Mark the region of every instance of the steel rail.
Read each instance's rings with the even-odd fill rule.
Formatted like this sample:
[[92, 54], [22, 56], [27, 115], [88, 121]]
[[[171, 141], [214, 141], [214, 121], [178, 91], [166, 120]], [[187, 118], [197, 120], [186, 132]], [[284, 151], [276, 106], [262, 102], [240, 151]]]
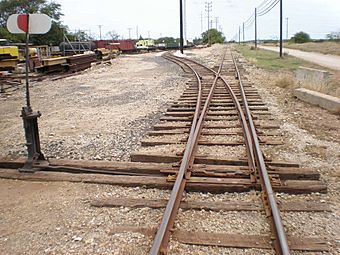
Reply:
[[[256, 161], [253, 149], [252, 143], [252, 139], [251, 134], [248, 129], [247, 121], [244, 114], [241, 106], [235, 94], [229, 84], [221, 77], [221, 79], [225, 85], [232, 98], [233, 102], [235, 105], [240, 120], [244, 138], [245, 140], [246, 151], [247, 155], [248, 165], [249, 169], [254, 173], [255, 176], [256, 170]], [[202, 67], [212, 72], [216, 75], [217, 73], [216, 71], [206, 66], [191, 59], [185, 59], [187, 60], [201, 66]], [[252, 182], [256, 180], [251, 180]]]
[[232, 58], [236, 71], [239, 83], [239, 86], [243, 102], [245, 113], [247, 117], [249, 127], [252, 137], [256, 157], [257, 167], [260, 175], [260, 179], [263, 193], [265, 192], [264, 202], [264, 206], [269, 205], [270, 215], [267, 216], [271, 218], [272, 223], [271, 225], [276, 237], [277, 245], [274, 245], [277, 254], [284, 255], [289, 255], [290, 251], [287, 239], [277, 204], [268, 173], [262, 152], [260, 146], [259, 140], [257, 135], [256, 130], [250, 110], [248, 104], [243, 85], [242, 79], [235, 59], [232, 53], [231, 54]]
[[[185, 176], [187, 173], [189, 163], [189, 159], [192, 153], [193, 147], [192, 149], [193, 138], [199, 114], [200, 114], [200, 109], [202, 98], [202, 85], [201, 80], [199, 75], [192, 67], [185, 63], [182, 63], [185, 65], [191, 70], [196, 77], [198, 84], [198, 94], [195, 113], [190, 131], [183, 158], [178, 172], [177, 177], [168, 201], [165, 211], [163, 215], [162, 221], [156, 235], [151, 249], [149, 254], [155, 255], [162, 254], [166, 254], [168, 242], [170, 238], [170, 231], [174, 223], [174, 219], [179, 207], [180, 201], [185, 187], [186, 181]], [[168, 55], [164, 56], [164, 57], [170, 60], [172, 58]]]
[[[194, 153], [197, 147], [198, 141], [203, 125], [202, 125], [208, 109], [211, 99], [219, 77], [219, 73], [216, 75], [208, 96], [206, 100], [198, 121], [197, 118], [200, 111], [202, 100], [202, 88], [201, 79], [198, 73], [189, 65], [182, 60], [176, 59], [188, 66], [195, 74], [199, 84], [199, 91], [193, 123], [191, 127], [189, 136], [184, 153], [177, 176], [176, 180], [171, 193], [159, 228], [156, 235], [151, 249], [149, 254], [152, 255], [167, 254], [167, 248], [170, 237], [170, 233], [174, 223], [176, 214], [177, 214], [186, 183], [188, 177], [190, 179], [190, 171], [188, 171], [192, 166], [194, 159]], [[224, 55], [219, 70], [221, 71], [224, 60]]]

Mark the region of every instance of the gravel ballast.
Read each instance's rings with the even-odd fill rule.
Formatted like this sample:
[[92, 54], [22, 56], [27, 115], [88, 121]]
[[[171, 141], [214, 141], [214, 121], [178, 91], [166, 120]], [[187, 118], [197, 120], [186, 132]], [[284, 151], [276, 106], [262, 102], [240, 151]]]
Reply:
[[[167, 145], [140, 149], [139, 141], [153, 125], [159, 123], [159, 118], [173, 100], [177, 99], [184, 89], [187, 78], [177, 76], [181, 73], [180, 68], [160, 58], [158, 53], [132, 56], [123, 56], [113, 60], [112, 66], [97, 66], [81, 75], [53, 82], [48, 80], [34, 84], [32, 89], [33, 109], [42, 111], [40, 122], [43, 151], [48, 157], [55, 158], [109, 160], [128, 160], [131, 152], [138, 150], [142, 152], [183, 153], [184, 145]], [[167, 199], [170, 193], [164, 190], [70, 183], [49, 183], [0, 180], [2, 205], [0, 209], [0, 254], [148, 254], [153, 237], [135, 232], [112, 233], [111, 229], [115, 226], [157, 227], [165, 209], [133, 208], [91, 208], [89, 201], [93, 198]], [[340, 121], [333, 115], [313, 107], [309, 107], [293, 98], [287, 96], [287, 91], [276, 87], [272, 82], [274, 78], [265, 72], [250, 66], [249, 80], [255, 78], [255, 84], [279, 126], [286, 146], [267, 146], [264, 151], [269, 158], [298, 161], [303, 167], [317, 169], [328, 184], [329, 194], [291, 195], [277, 193], [278, 201], [313, 201], [329, 204], [333, 211], [329, 213], [296, 213], [286, 212], [282, 214], [284, 226], [289, 234], [307, 237], [319, 236], [331, 241], [328, 253], [304, 252], [293, 252], [294, 255], [338, 254], [340, 250], [333, 244], [339, 241], [340, 200], [339, 193], [339, 145], [336, 132], [304, 123], [302, 119], [307, 118], [307, 122], [329, 122], [336, 126]], [[181, 210], [175, 224], [179, 229], [212, 232], [255, 234], [267, 234], [269, 226], [263, 212], [238, 213], [234, 212], [186, 211]], [[2, 118], [0, 122], [0, 155], [15, 158], [25, 154], [22, 123], [19, 115], [23, 100], [23, 91], [0, 98]], [[171, 240], [169, 254], [238, 254], [242, 255], [275, 254], [273, 250], [249, 249], [234, 249], [181, 244]], [[189, 201], [231, 201], [260, 202], [260, 192], [253, 192], [239, 194], [231, 193], [220, 194], [186, 193], [183, 199]], [[206, 49], [187, 51], [189, 56], [212, 67], [216, 66], [225, 47], [218, 45]], [[245, 157], [245, 146], [226, 147], [220, 146], [199, 146], [198, 153], [205, 155], [218, 155], [222, 157]], [[230, 128], [226, 131], [240, 131], [240, 128]]]

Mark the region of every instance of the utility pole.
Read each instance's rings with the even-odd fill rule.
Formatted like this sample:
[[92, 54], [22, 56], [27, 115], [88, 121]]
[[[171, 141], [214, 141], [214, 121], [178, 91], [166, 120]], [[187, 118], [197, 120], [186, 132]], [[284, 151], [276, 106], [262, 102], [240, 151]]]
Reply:
[[289, 32], [288, 28], [289, 30], [289, 25], [288, 21], [289, 23], [289, 19], [287, 16], [286, 21], [286, 40], [290, 39], [289, 38], [289, 33], [287, 32]]
[[282, 59], [283, 55], [283, 0], [280, 0], [280, 56]]
[[151, 39], [150, 35], [150, 31], [148, 31], [148, 39]]
[[187, 29], [186, 14], [186, 0], [183, 0], [183, 8], [182, 6], [183, 10], [183, 45], [186, 46], [187, 44]]
[[215, 17], [215, 22], [216, 30], [218, 30], [218, 27], [219, 17]]
[[101, 31], [102, 25], [98, 25], [100, 34], [100, 40], [102, 40], [102, 29]]
[[241, 27], [239, 25], [239, 34], [238, 32], [239, 40], [239, 45], [241, 41]]
[[243, 21], [243, 27], [242, 25], [243, 29], [243, 34], [242, 32], [243, 36], [243, 44], [245, 41], [245, 24]]
[[139, 30], [137, 25], [136, 27], [136, 38], [138, 41], [139, 37]]
[[131, 39], [131, 32], [132, 28], [127, 28], [129, 32], [129, 39]]
[[257, 50], [257, 8], [255, 8], [255, 50]]
[[180, 51], [183, 55], [183, 4], [182, 0], [180, 0]]
[[201, 35], [203, 32], [203, 13], [201, 10]]
[[207, 29], [208, 37], [208, 42], [209, 46], [211, 45], [211, 41], [210, 34], [209, 29], [210, 31], [210, 13], [212, 10], [212, 2], [205, 2], [205, 11], [207, 12], [208, 16], [208, 31]]

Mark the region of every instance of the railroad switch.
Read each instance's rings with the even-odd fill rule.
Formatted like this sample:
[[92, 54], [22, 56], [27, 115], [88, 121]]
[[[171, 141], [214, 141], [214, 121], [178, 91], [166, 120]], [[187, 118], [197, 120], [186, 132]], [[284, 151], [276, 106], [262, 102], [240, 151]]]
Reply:
[[23, 120], [26, 140], [26, 144], [28, 151], [28, 157], [23, 167], [18, 170], [21, 172], [35, 172], [37, 169], [34, 168], [34, 164], [41, 160], [45, 161], [45, 158], [41, 151], [38, 126], [38, 119], [41, 115], [40, 111], [36, 112], [32, 111], [31, 107], [23, 107], [21, 112], [21, 116]]

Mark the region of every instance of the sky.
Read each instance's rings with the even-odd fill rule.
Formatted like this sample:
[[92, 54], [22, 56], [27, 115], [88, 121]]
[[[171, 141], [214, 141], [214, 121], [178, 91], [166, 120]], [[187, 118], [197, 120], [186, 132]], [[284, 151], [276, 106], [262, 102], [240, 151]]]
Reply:
[[[80, 30], [85, 30], [97, 39], [101, 29], [102, 39], [109, 39], [108, 32], [115, 31], [122, 38], [137, 38], [137, 33], [146, 39], [149, 35], [154, 39], [166, 36], [179, 37], [179, 0], [118, 0], [54, 0], [61, 4], [64, 15], [62, 19], [63, 23], [69, 27], [71, 31]], [[208, 22], [207, 13], [205, 9], [205, 2], [212, 2], [210, 17], [213, 21], [212, 26], [216, 29], [216, 20], [218, 21], [217, 26], [229, 40], [238, 32], [239, 26], [253, 14], [256, 7], [266, 1], [270, 2], [275, 0], [183, 0], [186, 4], [186, 33], [189, 40], [199, 37], [202, 32], [207, 30]], [[335, 31], [340, 31], [340, 0], [283, 0], [284, 38], [286, 38], [288, 17], [288, 38], [298, 32], [303, 31], [308, 33], [313, 39], [325, 38], [326, 34]], [[258, 39], [277, 39], [279, 35], [279, 4], [268, 13], [258, 18]], [[252, 40], [254, 36], [254, 24], [245, 29], [245, 40]]]

